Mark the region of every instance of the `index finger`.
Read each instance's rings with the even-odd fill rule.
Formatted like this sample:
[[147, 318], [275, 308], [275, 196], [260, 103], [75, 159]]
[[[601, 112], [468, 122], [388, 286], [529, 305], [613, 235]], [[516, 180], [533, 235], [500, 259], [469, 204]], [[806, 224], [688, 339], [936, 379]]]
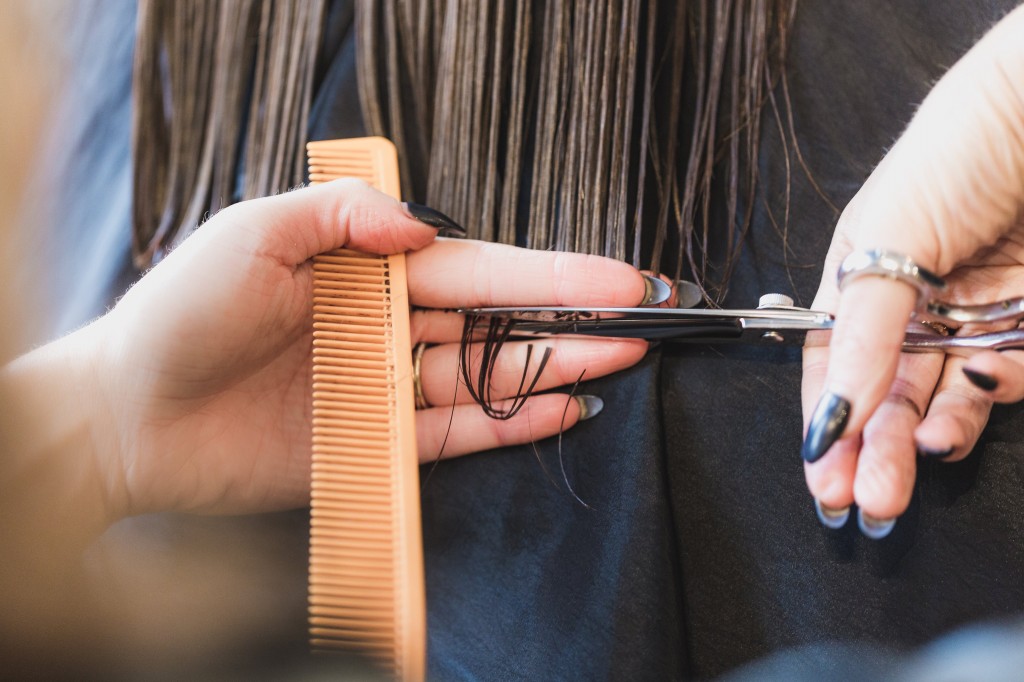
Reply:
[[814, 462], [821, 458], [840, 436], [859, 433], [887, 393], [894, 379], [907, 323], [916, 300], [916, 292], [908, 286], [873, 277], [860, 279], [852, 284], [841, 294], [830, 345], [828, 368], [822, 391], [810, 420], [801, 456], [807, 461]]
[[634, 306], [644, 300], [647, 289], [645, 277], [630, 265], [613, 259], [582, 254], [532, 250], [505, 245], [466, 240], [448, 240], [440, 239], [420, 250], [409, 254], [407, 259], [411, 301], [414, 305], [445, 308], [460, 307], [535, 305], [556, 305], [581, 307]]

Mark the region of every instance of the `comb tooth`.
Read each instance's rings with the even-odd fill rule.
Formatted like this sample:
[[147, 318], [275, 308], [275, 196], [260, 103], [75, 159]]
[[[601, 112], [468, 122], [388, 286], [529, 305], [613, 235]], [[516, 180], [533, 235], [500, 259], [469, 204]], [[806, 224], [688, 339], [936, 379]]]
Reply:
[[[371, 657], [400, 679], [419, 680], [425, 676], [425, 614], [411, 366], [404, 256], [379, 257], [341, 248], [313, 259], [313, 438], [309, 588], [309, 630], [311, 646], [317, 651], [352, 650]], [[379, 137], [354, 140], [322, 141], [308, 143], [310, 181], [315, 184], [344, 176], [358, 178], [393, 196], [398, 197], [397, 159], [392, 145]]]

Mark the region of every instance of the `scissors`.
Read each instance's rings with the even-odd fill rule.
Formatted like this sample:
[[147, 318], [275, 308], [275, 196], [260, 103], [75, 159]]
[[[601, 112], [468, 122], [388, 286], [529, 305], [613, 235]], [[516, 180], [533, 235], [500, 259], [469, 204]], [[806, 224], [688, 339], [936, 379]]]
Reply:
[[[758, 307], [749, 309], [692, 309], [645, 307], [630, 308], [518, 307], [465, 308], [459, 312], [481, 319], [499, 320], [508, 324], [512, 335], [532, 337], [568, 334], [586, 336], [634, 338], [672, 342], [707, 343], [737, 342], [774, 345], [803, 345], [809, 332], [827, 332], [833, 328], [835, 320], [831, 313], [794, 306], [791, 298], [780, 293], [761, 296]], [[978, 305], [956, 305], [939, 300], [936, 295], [946, 290], [945, 282], [901, 254], [878, 250], [855, 253], [845, 260], [838, 273], [840, 289], [863, 275], [881, 276], [910, 283], [919, 293], [917, 307], [907, 327], [902, 350], [910, 352], [937, 352], [966, 355], [982, 350], [1024, 349], [1024, 328], [960, 335], [950, 334], [966, 324], [983, 326], [1024, 320], [1024, 296]]]

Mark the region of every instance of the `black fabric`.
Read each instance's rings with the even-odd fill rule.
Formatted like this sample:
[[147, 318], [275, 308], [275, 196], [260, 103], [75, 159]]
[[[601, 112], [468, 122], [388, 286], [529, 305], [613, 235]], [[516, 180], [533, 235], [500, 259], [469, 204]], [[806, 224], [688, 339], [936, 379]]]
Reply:
[[[800, 458], [799, 352], [791, 349], [662, 347], [633, 369], [580, 387], [605, 399], [604, 412], [566, 433], [560, 448], [554, 440], [440, 463], [422, 493], [429, 617], [429, 671], [434, 679], [670, 679], [711, 677], [733, 671], [734, 679], [876, 679], [905, 671], [897, 654], [965, 623], [1024, 611], [1024, 522], [1019, 512], [1024, 484], [1021, 406], [997, 409], [976, 453], [961, 464], [922, 463], [911, 507], [889, 538], [876, 543], [860, 537], [853, 524], [838, 532], [819, 526], [803, 480]], [[840, 207], [847, 202], [901, 131], [934, 81], [1012, 5], [1011, 1], [800, 2], [792, 35], [789, 83], [796, 129], [804, 156], [822, 189]], [[763, 199], [756, 208], [754, 227], [726, 304], [747, 307], [766, 291], [789, 293], [806, 306], [815, 291], [836, 216], [794, 165], [789, 228], [785, 243], [764, 209], [783, 216], [786, 180], [780, 138], [767, 123], [762, 153]], [[310, 125], [312, 140], [360, 134], [350, 12], [335, 5], [325, 41], [340, 41], [317, 71], [321, 82]], [[305, 578], [305, 557], [292, 546], [286, 553], [299, 586]], [[1022, 641], [1014, 630], [988, 659]]]
[[[424, 494], [432, 674], [439, 679], [659, 679], [714, 676], [785, 647], [804, 645], [773, 673], [786, 680], [786, 665], [831, 658], [815, 645], [839, 641], [906, 649], [971, 620], [1018, 612], [1024, 605], [1024, 547], [1012, 503], [1021, 493], [1020, 407], [998, 409], [977, 454], [961, 464], [923, 463], [913, 503], [890, 538], [877, 543], [860, 537], [853, 523], [837, 533], [820, 527], [805, 487], [800, 456], [800, 352], [784, 349], [665, 347], [634, 370], [580, 388], [605, 398], [605, 412], [566, 436], [562, 452], [574, 490], [594, 509], [587, 509], [546, 480], [530, 448], [479, 455], [439, 466]], [[844, 205], [899, 134], [932, 84], [1009, 7], [1005, 4], [849, 2], [800, 4], [793, 33], [789, 85], [801, 150], [818, 183], [836, 205]], [[813, 298], [836, 216], [793, 163], [790, 225], [785, 245], [763, 207], [758, 205], [752, 235], [726, 304], [748, 308], [763, 292], [788, 292], [805, 306]], [[786, 181], [779, 137], [767, 125], [761, 158], [767, 204], [781, 222]], [[547, 441], [538, 445], [549, 468], [558, 448]]]

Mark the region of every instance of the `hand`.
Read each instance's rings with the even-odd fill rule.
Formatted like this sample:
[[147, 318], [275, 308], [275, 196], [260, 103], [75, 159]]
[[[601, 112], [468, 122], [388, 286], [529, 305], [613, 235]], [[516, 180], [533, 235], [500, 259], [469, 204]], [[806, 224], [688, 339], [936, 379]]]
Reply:
[[918, 453], [952, 461], [969, 454], [988, 418], [992, 401], [1017, 401], [1024, 395], [1024, 366], [1021, 352], [984, 352], [967, 359], [936, 354], [900, 355], [900, 344], [917, 295], [906, 283], [873, 277], [860, 277], [840, 294], [835, 285], [837, 267], [850, 250], [885, 249], [904, 254], [947, 280], [950, 287], [942, 299], [965, 304], [989, 302], [1024, 294], [1024, 78], [1024, 7], [1012, 12], [945, 75], [924, 102], [910, 126], [843, 213], [826, 261], [822, 283], [813, 306], [837, 313], [829, 345], [810, 337], [804, 356], [803, 407], [808, 430], [804, 446], [807, 482], [827, 526], [842, 525], [853, 501], [859, 506], [862, 531], [872, 537], [883, 537], [910, 502]]
[[[541, 252], [477, 242], [435, 239], [437, 230], [413, 218], [401, 204], [357, 181], [344, 180], [232, 206], [214, 217], [131, 289], [111, 312], [82, 332], [96, 404], [111, 427], [98, 434], [98, 451], [112, 507], [122, 515], [158, 510], [242, 512], [293, 507], [307, 503], [309, 492], [311, 345], [311, 256], [342, 246], [376, 254], [413, 250], [408, 257], [410, 299], [415, 305], [435, 307], [502, 305], [636, 305], [644, 296], [645, 281], [633, 267], [612, 260], [573, 254]], [[573, 425], [580, 415], [579, 403], [559, 394], [535, 395], [517, 417], [506, 421], [490, 420], [457, 388], [456, 361], [462, 328], [461, 315], [419, 310], [412, 317], [413, 342], [437, 343], [424, 353], [421, 376], [426, 399], [436, 407], [416, 412], [420, 459], [436, 458], [454, 410], [454, 419], [443, 455], [448, 456], [547, 437]], [[575, 381], [584, 368], [589, 379], [632, 365], [646, 353], [645, 341], [558, 340], [543, 342], [555, 349], [537, 390]], [[510, 379], [522, 371], [525, 343], [505, 345], [494, 380], [495, 395], [512, 396], [519, 384]]]

